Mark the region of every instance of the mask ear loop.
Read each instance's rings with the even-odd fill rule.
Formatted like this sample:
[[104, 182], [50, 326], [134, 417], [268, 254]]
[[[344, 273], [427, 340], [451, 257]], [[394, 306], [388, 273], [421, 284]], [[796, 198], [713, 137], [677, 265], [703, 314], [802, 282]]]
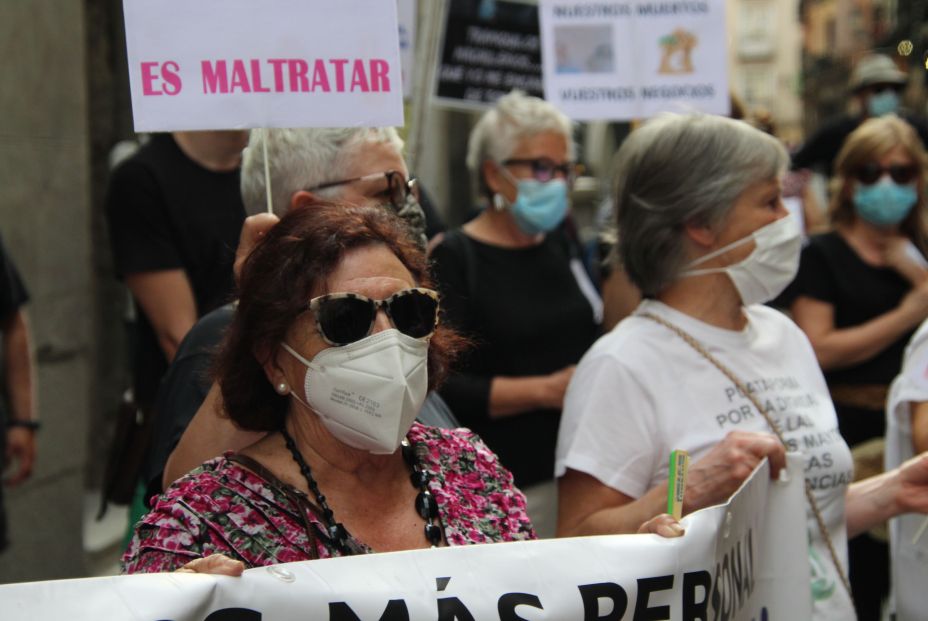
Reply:
[[[307, 359], [297, 352], [286, 343], [281, 343], [281, 347], [305, 366], [309, 369], [310, 363]], [[297, 395], [296, 390], [291, 389], [288, 394], [309, 410], [315, 412], [315, 410], [305, 401], [301, 397]]]
[[[497, 191], [492, 198], [492, 204], [494, 209], [499, 212], [506, 210], [512, 206], [511, 202], [506, 197]], [[494, 162], [499, 172], [506, 177], [508, 181], [518, 188], [518, 180], [509, 173], [501, 163]]]

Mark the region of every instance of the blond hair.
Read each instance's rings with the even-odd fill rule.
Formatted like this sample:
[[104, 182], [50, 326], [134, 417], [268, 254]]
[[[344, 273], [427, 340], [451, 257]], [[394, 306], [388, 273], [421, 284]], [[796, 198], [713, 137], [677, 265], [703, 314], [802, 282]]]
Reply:
[[900, 224], [900, 229], [924, 254], [928, 254], [928, 220], [925, 209], [926, 193], [925, 185], [928, 178], [928, 156], [918, 134], [912, 126], [897, 116], [892, 114], [866, 120], [847, 137], [836, 159], [834, 176], [831, 183], [831, 199], [828, 213], [832, 224], [851, 224], [857, 217], [853, 203], [853, 193], [857, 183], [855, 175], [860, 168], [884, 156], [898, 146], [903, 147], [918, 169], [916, 184], [918, 199], [916, 206]]

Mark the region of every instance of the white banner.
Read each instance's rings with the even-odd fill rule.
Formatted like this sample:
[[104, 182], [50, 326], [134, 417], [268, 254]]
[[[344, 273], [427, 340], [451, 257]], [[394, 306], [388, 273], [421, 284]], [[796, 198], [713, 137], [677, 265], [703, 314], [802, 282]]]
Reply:
[[595, 620], [646, 619], [759, 621], [769, 619], [807, 620], [812, 616], [801, 458], [791, 456], [790, 471], [795, 474], [788, 482], [770, 481], [766, 461], [727, 504], [696, 512], [683, 520], [687, 532], [683, 538], [663, 539], [654, 535], [628, 535], [467, 546], [293, 563], [249, 570], [240, 578], [173, 573], [34, 583], [0, 587], [0, 606], [4, 621], [58, 620], [209, 621], [404, 620]]
[[725, 17], [725, 0], [693, 0], [669, 2], [662, 0], [630, 0], [607, 2], [567, 0], [540, 0], [539, 13], [541, 28], [545, 97], [572, 118], [578, 120], [626, 120], [650, 117], [661, 112], [703, 112], [728, 115], [729, 111]]
[[403, 125], [402, 90], [396, 3], [373, 0], [124, 0], [129, 75], [136, 131], [155, 131], [268, 127], [324, 127]]

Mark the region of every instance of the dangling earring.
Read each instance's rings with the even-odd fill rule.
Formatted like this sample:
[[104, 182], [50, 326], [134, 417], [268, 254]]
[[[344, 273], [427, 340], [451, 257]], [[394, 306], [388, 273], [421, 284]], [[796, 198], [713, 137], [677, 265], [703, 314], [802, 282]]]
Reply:
[[276, 392], [281, 395], [285, 395], [289, 393], [290, 389], [286, 382], [280, 381], [282, 382], [277, 383], [275, 387]]
[[493, 206], [496, 211], [502, 211], [506, 209], [509, 205], [509, 201], [500, 193], [495, 193], [492, 198], [492, 202]]

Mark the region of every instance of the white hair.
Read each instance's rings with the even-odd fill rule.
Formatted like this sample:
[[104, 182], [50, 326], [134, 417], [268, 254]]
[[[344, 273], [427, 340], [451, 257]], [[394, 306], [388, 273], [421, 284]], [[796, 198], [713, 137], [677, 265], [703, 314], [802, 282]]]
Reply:
[[471, 132], [468, 143], [467, 166], [478, 185], [480, 191], [485, 193], [486, 187], [481, 170], [483, 162], [487, 160], [502, 162], [511, 156], [522, 140], [546, 132], [555, 132], [564, 135], [568, 145], [568, 158], [572, 161], [575, 157], [575, 147], [572, 137], [572, 123], [569, 118], [550, 103], [542, 99], [527, 95], [519, 90], [514, 90], [498, 100], [495, 105], [482, 116]]
[[739, 196], [752, 184], [776, 178], [784, 172], [789, 160], [786, 150], [775, 138], [756, 129], [744, 122], [710, 115], [666, 115], [658, 117], [631, 133], [617, 153], [614, 174], [613, 198], [617, 219], [619, 256], [631, 280], [648, 296], [655, 295], [676, 279], [686, 260], [683, 242], [685, 224], [690, 222], [711, 227], [720, 226], [726, 219]]
[[[267, 206], [264, 164], [264, 144], [266, 140], [274, 213], [281, 217], [287, 211], [293, 193], [323, 184], [344, 179], [350, 162], [360, 149], [371, 144], [387, 144], [395, 148], [398, 154], [402, 155], [403, 142], [394, 127], [370, 128], [352, 128], [252, 129], [247, 147], [243, 153], [241, 176], [241, 191], [246, 213], [252, 215], [266, 211]], [[339, 191], [339, 186], [314, 193], [321, 197], [334, 198]]]

